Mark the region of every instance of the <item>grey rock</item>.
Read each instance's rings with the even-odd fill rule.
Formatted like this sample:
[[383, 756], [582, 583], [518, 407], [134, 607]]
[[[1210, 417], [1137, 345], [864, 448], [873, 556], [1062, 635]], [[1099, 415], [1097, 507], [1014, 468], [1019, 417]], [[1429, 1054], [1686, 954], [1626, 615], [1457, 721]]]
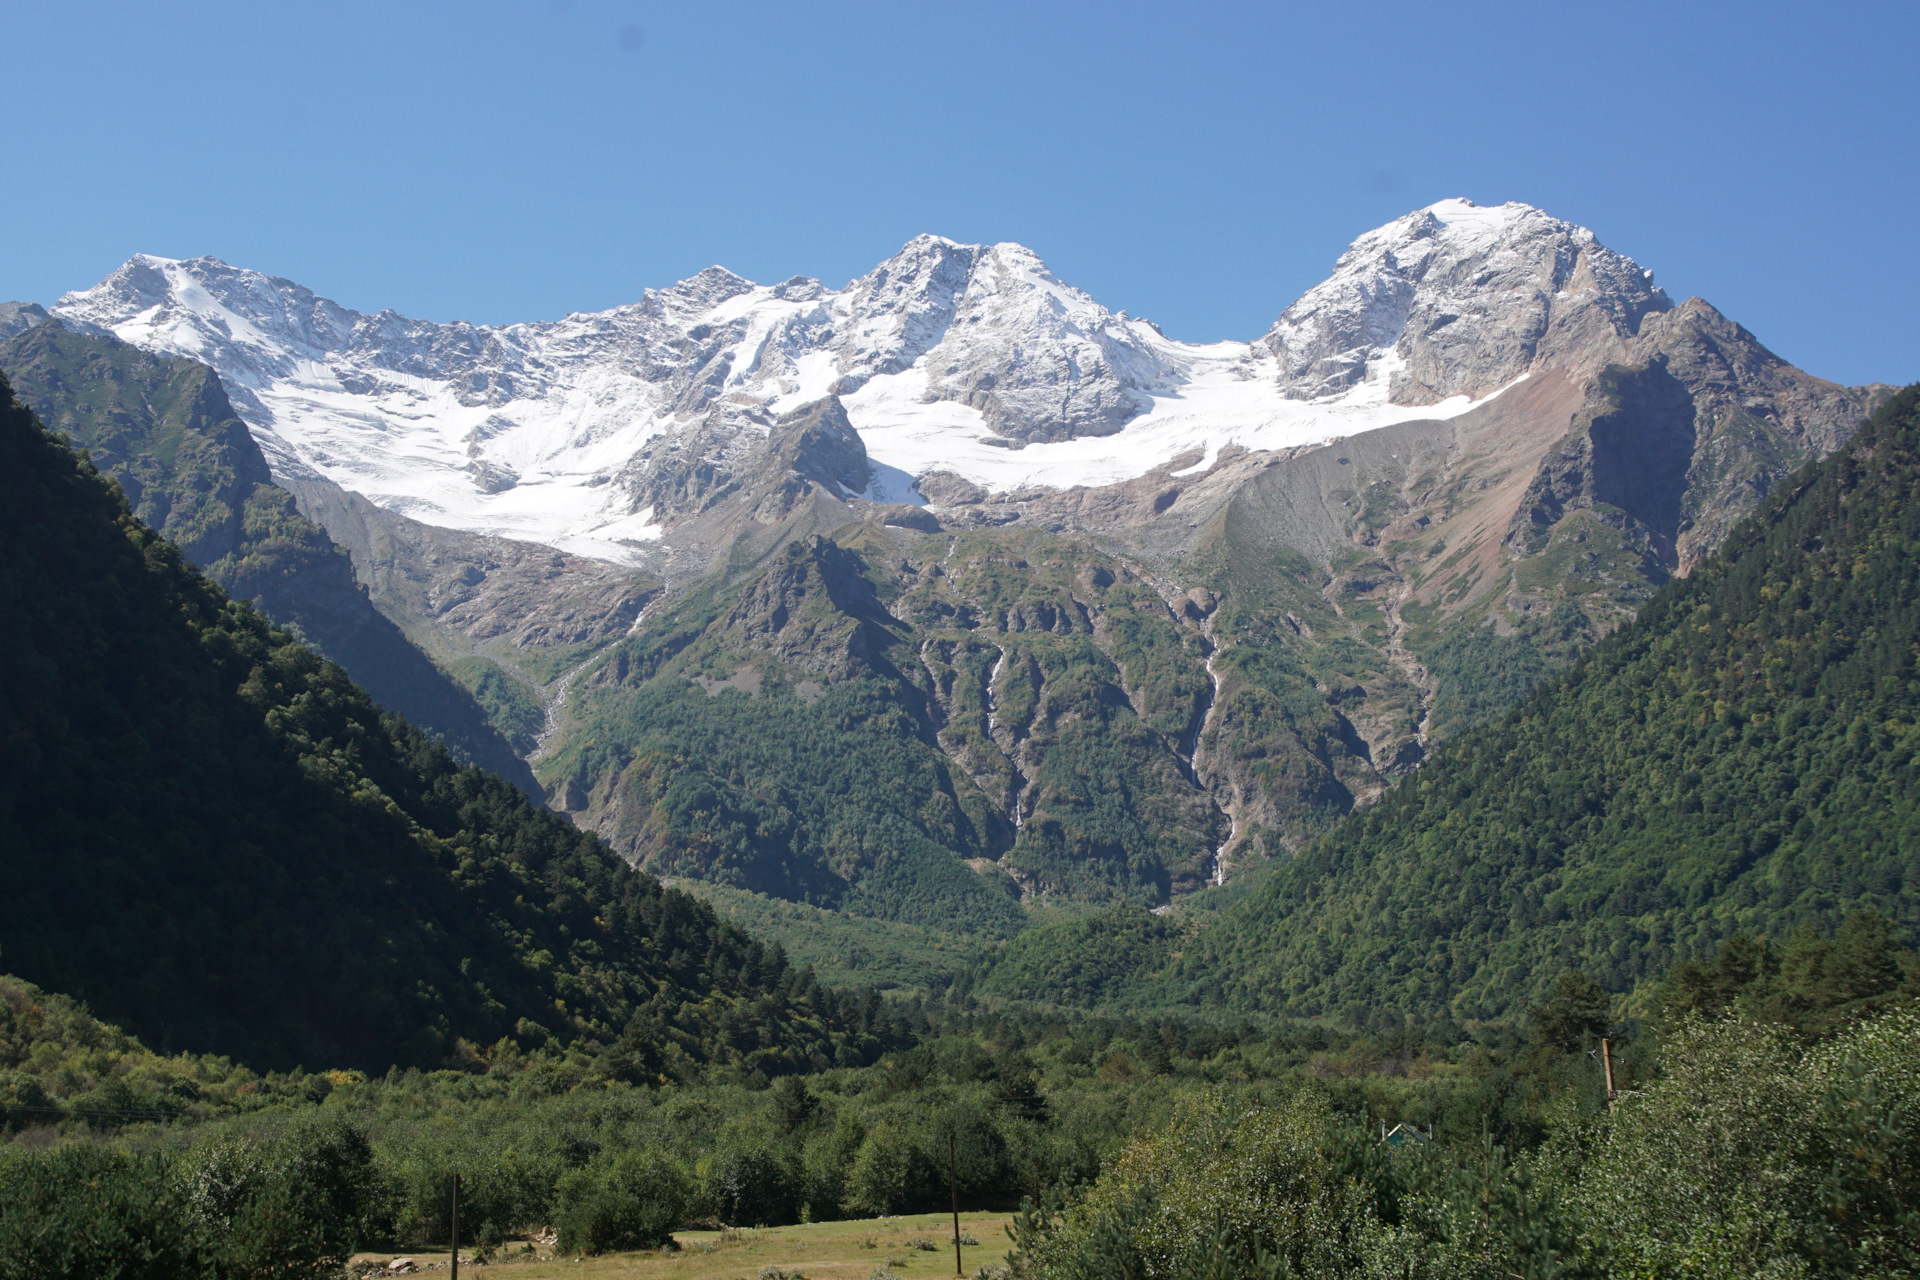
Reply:
[[1278, 364], [1277, 379], [1291, 398], [1313, 399], [1349, 390], [1373, 372], [1390, 377], [1389, 399], [1400, 405], [1430, 404], [1458, 394], [1480, 397], [1539, 367], [1573, 367], [1588, 371], [1622, 355], [1646, 316], [1670, 309], [1671, 303], [1633, 261], [1602, 246], [1590, 231], [1520, 204], [1480, 210], [1467, 201], [1448, 201], [1410, 214], [1355, 241], [1326, 280], [1289, 307], [1258, 344]]
[[49, 315], [45, 308], [36, 303], [15, 301], [0, 303], [0, 343], [10, 339], [19, 333], [48, 321]]

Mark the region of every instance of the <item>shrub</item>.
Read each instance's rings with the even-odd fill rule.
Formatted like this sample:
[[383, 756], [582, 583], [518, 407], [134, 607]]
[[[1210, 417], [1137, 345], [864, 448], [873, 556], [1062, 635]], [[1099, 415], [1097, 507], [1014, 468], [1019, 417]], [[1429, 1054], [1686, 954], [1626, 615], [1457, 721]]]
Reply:
[[1862, 1274], [1894, 1274], [1920, 1253], [1920, 1214], [1911, 1209], [1920, 1187], [1920, 1016], [1896, 1011], [1804, 1054], [1786, 1027], [1741, 1021], [1683, 1023], [1667, 1045], [1668, 1077], [1624, 1102], [1579, 1183], [1577, 1199], [1589, 1219], [1593, 1239], [1619, 1272], [1755, 1276], [1803, 1274], [1810, 1262]]
[[724, 1223], [735, 1226], [780, 1225], [795, 1221], [801, 1179], [798, 1171], [774, 1152], [761, 1148], [734, 1148], [715, 1157], [706, 1179], [707, 1198]]
[[691, 1179], [675, 1162], [650, 1151], [632, 1149], [562, 1176], [556, 1189], [555, 1227], [562, 1252], [597, 1253], [658, 1247], [668, 1241], [672, 1229], [681, 1224], [695, 1192]]
[[387, 1197], [365, 1134], [342, 1118], [304, 1122], [266, 1143], [221, 1142], [205, 1148], [182, 1171], [195, 1219], [215, 1245], [221, 1271], [253, 1280], [294, 1280], [333, 1274], [358, 1247], [390, 1233], [390, 1217], [385, 1211]]
[[83, 1143], [40, 1152], [11, 1149], [0, 1163], [0, 1280], [164, 1280], [209, 1274], [212, 1261], [208, 1238], [196, 1229], [184, 1191], [163, 1157], [122, 1155]]
[[1364, 1192], [1330, 1157], [1330, 1111], [1323, 1096], [1304, 1091], [1280, 1109], [1252, 1108], [1233, 1115], [1217, 1097], [1187, 1105], [1165, 1131], [1129, 1145], [1108, 1175], [1055, 1227], [1040, 1225], [1022, 1244], [1030, 1274], [1076, 1280], [1133, 1275], [1177, 1275], [1211, 1263], [1224, 1236], [1254, 1259], [1269, 1256], [1312, 1274], [1337, 1273], [1356, 1264], [1360, 1237], [1374, 1220]]

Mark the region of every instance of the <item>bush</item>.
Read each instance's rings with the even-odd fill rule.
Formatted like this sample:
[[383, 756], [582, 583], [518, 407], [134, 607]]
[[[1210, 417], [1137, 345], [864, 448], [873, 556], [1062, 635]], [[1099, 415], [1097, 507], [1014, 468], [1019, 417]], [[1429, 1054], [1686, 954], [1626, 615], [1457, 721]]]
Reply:
[[1022, 1247], [1030, 1273], [1069, 1280], [1132, 1275], [1179, 1275], [1214, 1264], [1224, 1234], [1254, 1263], [1270, 1257], [1314, 1274], [1337, 1273], [1356, 1265], [1360, 1238], [1374, 1221], [1367, 1194], [1330, 1157], [1331, 1112], [1323, 1096], [1304, 1091], [1280, 1109], [1252, 1108], [1235, 1115], [1217, 1098], [1189, 1104], [1165, 1131], [1129, 1145], [1112, 1170], [1058, 1226], [1030, 1221]]
[[884, 1120], [871, 1129], [857, 1151], [846, 1176], [845, 1209], [856, 1216], [884, 1216], [901, 1212], [930, 1198], [938, 1181], [925, 1155], [908, 1134]]
[[706, 1180], [708, 1199], [722, 1222], [732, 1226], [784, 1225], [796, 1220], [801, 1178], [799, 1172], [773, 1151], [758, 1147], [725, 1151], [714, 1160]]
[[1846, 1274], [1902, 1274], [1920, 1254], [1920, 1214], [1913, 1209], [1920, 1183], [1920, 1017], [1905, 1010], [1883, 1016], [1805, 1054], [1785, 1027], [1741, 1021], [1683, 1023], [1667, 1048], [1669, 1076], [1624, 1103], [1580, 1180], [1576, 1196], [1590, 1223], [1594, 1244], [1619, 1272], [1743, 1276], [1804, 1274], [1810, 1262]]
[[0, 1280], [169, 1280], [212, 1273], [208, 1238], [197, 1229], [185, 1195], [167, 1160], [153, 1156], [130, 1156], [79, 1143], [41, 1153], [12, 1148], [0, 1164]]
[[392, 1183], [395, 1244], [406, 1249], [449, 1241], [452, 1181], [456, 1170], [461, 1176], [461, 1216], [464, 1223], [494, 1222], [505, 1234], [549, 1220], [554, 1189], [566, 1163], [584, 1164], [587, 1159], [569, 1160], [561, 1142], [544, 1146], [514, 1141], [516, 1135], [466, 1128], [450, 1133], [437, 1126], [410, 1126], [383, 1143], [383, 1160]]
[[299, 1280], [333, 1274], [357, 1248], [391, 1233], [386, 1194], [365, 1134], [342, 1118], [307, 1121], [268, 1143], [222, 1142], [207, 1147], [182, 1172], [196, 1223], [213, 1243], [221, 1272], [254, 1280]]
[[658, 1247], [667, 1242], [673, 1229], [682, 1223], [695, 1191], [691, 1179], [672, 1161], [649, 1151], [629, 1150], [564, 1175], [557, 1186], [555, 1224], [562, 1252], [597, 1253]]

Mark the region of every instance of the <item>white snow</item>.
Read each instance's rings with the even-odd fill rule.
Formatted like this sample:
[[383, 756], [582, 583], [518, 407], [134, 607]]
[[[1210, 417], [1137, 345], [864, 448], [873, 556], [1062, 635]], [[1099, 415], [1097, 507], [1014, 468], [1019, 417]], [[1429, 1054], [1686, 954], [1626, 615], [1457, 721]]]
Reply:
[[[918, 370], [877, 378], [843, 401], [872, 458], [909, 477], [945, 469], [998, 493], [1028, 487], [1098, 486], [1126, 481], [1191, 451], [1202, 451], [1204, 461], [1174, 474], [1189, 474], [1209, 468], [1224, 446], [1237, 444], [1251, 451], [1275, 450], [1322, 443], [1410, 419], [1450, 419], [1476, 403], [1462, 395], [1432, 406], [1410, 407], [1387, 404], [1385, 377], [1369, 381], [1337, 399], [1315, 403], [1285, 399], [1276, 393], [1270, 378], [1246, 377], [1247, 345], [1227, 342], [1186, 348], [1188, 380], [1176, 390], [1152, 395], [1152, 408], [1113, 435], [1034, 444], [1015, 450], [996, 444], [979, 411], [951, 402], [924, 402]], [[874, 497], [886, 501], [920, 501], [917, 496], [894, 492]]]
[[[1432, 251], [1431, 219], [1442, 225], [1452, 256], [1511, 237], [1520, 218], [1565, 227], [1520, 204], [1488, 210], [1450, 199], [1359, 238], [1327, 281], [1303, 297], [1259, 343], [1185, 344], [1102, 306], [1058, 279], [1022, 245], [971, 246], [923, 235], [871, 273], [836, 291], [808, 281], [763, 287], [717, 267], [623, 307], [546, 322], [487, 327], [353, 313], [290, 282], [205, 258], [182, 261], [138, 255], [94, 288], [66, 295], [52, 313], [76, 329], [111, 332], [145, 349], [203, 360], [217, 369], [276, 470], [304, 467], [424, 523], [521, 539], [622, 562], [663, 534], [631, 483], [641, 449], [664, 434], [675, 442], [720, 410], [741, 434], [844, 386], [843, 402], [873, 464], [868, 499], [923, 503], [913, 481], [929, 471], [952, 471], [993, 491], [1118, 483], [1195, 452], [1183, 475], [1206, 469], [1229, 444], [1259, 451], [1320, 443], [1404, 420], [1452, 417], [1473, 404], [1464, 395], [1419, 408], [1388, 403], [1389, 379], [1404, 362], [1394, 345], [1418, 287], [1404, 266], [1408, 253]], [[1318, 398], [1284, 365], [1330, 352], [1355, 371]], [[992, 431], [982, 405], [1048, 439], [1023, 446]]]

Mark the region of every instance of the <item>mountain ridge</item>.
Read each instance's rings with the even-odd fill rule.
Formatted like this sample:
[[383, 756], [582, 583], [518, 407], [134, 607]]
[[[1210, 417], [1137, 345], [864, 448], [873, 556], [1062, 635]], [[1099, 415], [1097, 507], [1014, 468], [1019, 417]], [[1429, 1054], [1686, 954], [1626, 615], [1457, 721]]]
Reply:
[[348, 561], [321, 527], [298, 514], [293, 496], [277, 485], [254, 439], [233, 411], [217, 374], [198, 362], [154, 356], [108, 336], [79, 335], [50, 319], [0, 344], [0, 361], [16, 394], [120, 484], [135, 515], [177, 544], [186, 558], [232, 595], [246, 599], [348, 669], [384, 706], [407, 716], [446, 742], [459, 758], [492, 770], [531, 794], [539, 794], [533, 776], [462, 685], [436, 668], [369, 599]]
[[[1656, 300], [1632, 262], [1602, 248], [1589, 232], [1517, 204], [1489, 210], [1447, 200], [1361, 238], [1331, 276], [1252, 343], [1181, 344], [1061, 283], [1032, 251], [1016, 244], [968, 245], [924, 235], [839, 291], [802, 278], [762, 287], [718, 266], [610, 311], [507, 326], [437, 325], [400, 316], [351, 312], [290, 282], [205, 259], [135, 258], [94, 288], [65, 296], [52, 310], [68, 324], [213, 363], [279, 467], [308, 466], [395, 509], [477, 532], [529, 537], [592, 554], [640, 557], [667, 527], [636, 492], [578, 493], [652, 438], [676, 448], [688, 421], [742, 407], [777, 414], [831, 394], [842, 397], [881, 471], [866, 496], [924, 503], [913, 482], [936, 462], [989, 490], [1124, 481], [1195, 446], [1210, 455], [1240, 435], [1242, 447], [1287, 447], [1411, 417], [1458, 412], [1469, 406], [1434, 369], [1439, 328], [1503, 336], [1502, 359], [1469, 379], [1474, 397], [1497, 392], [1597, 309], [1611, 318], [1583, 327], [1625, 337]], [[369, 412], [416, 454], [402, 483], [357, 440]], [[599, 504], [591, 531], [571, 506], [563, 515], [528, 516], [520, 485], [554, 487], [554, 501]], [[1381, 341], [1324, 353], [1297, 333], [1302, 308], [1344, 343], [1355, 323]], [[1293, 367], [1308, 356], [1345, 361], [1346, 373], [1308, 386]], [[1381, 329], [1373, 293], [1392, 293], [1394, 322]], [[1484, 282], [1462, 266], [1488, 257], [1505, 265]], [[539, 420], [546, 403], [567, 422], [564, 441]], [[753, 432], [752, 413], [728, 420], [733, 432]], [[1124, 452], [1086, 441], [1124, 434]], [[1355, 255], [1380, 240], [1362, 272]], [[445, 426], [408, 427], [423, 414]]]
[[[382, 611], [509, 721], [554, 804], [663, 871], [711, 841], [687, 867], [792, 865], [769, 881], [896, 912], [919, 896], [859, 888], [881, 864], [835, 844], [832, 819], [791, 802], [807, 770], [784, 763], [732, 793], [749, 757], [800, 726], [838, 742], [811, 693], [776, 728], [758, 691], [860, 684], [912, 730], [891, 759], [904, 795], [942, 796], [967, 822], [922, 825], [949, 861], [979, 869], [990, 901], [1011, 881], [1023, 900], [1186, 893], [1291, 853], [1626, 620], [1657, 587], [1688, 569], [1792, 469], [1837, 447], [1888, 389], [1838, 387], [1794, 369], [1700, 299], [1672, 304], [1637, 264], [1537, 209], [1443, 201], [1360, 238], [1331, 274], [1252, 344], [1182, 345], [1060, 283], [1029, 250], [922, 237], [841, 291], [802, 278], [762, 287], [718, 267], [608, 313], [496, 330], [350, 313], [285, 282], [213, 263], [147, 260], [54, 308], [55, 317], [214, 360], [287, 489], [346, 548]], [[839, 557], [873, 589], [887, 622], [787, 578], [795, 554]], [[687, 761], [649, 736], [669, 722], [712, 737], [719, 759]], [[712, 764], [725, 805], [655, 811]], [[751, 626], [729, 627], [705, 611], [733, 598], [789, 601]], [[1160, 654], [1147, 681], [1127, 644]], [[1152, 402], [1113, 429], [1127, 396]], [[826, 650], [864, 635], [863, 654]]]
[[707, 906], [623, 865], [598, 841], [380, 709], [340, 670], [194, 570], [171, 544], [133, 517], [118, 487], [41, 426], [0, 377], [0, 529], [11, 552], [0, 565], [0, 860], [10, 888], [0, 909], [11, 971], [80, 1000], [162, 1051], [218, 1052], [278, 1070], [302, 1061], [383, 1070], [392, 1065], [438, 1067], [489, 1044], [583, 1046], [623, 1079], [658, 1082], [704, 1060], [770, 1074], [873, 1059], [891, 1032], [877, 1001], [835, 996], [717, 918]]

